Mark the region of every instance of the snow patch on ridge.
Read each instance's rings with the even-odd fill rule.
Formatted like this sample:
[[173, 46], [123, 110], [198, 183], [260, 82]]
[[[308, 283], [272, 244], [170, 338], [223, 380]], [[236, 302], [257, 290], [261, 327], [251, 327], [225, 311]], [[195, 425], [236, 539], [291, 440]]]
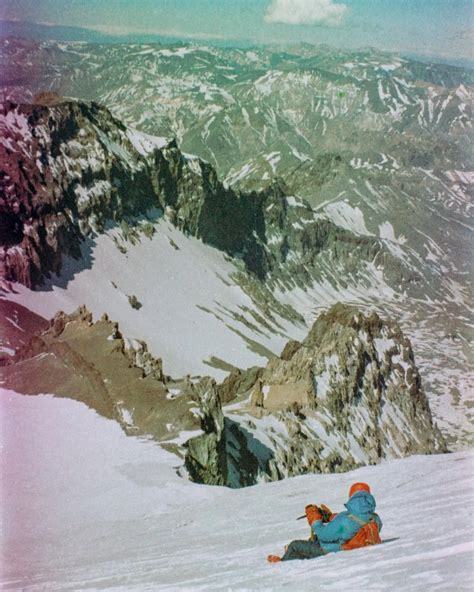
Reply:
[[358, 235], [372, 235], [372, 233], [367, 229], [364, 218], [364, 214], [360, 208], [349, 205], [351, 204], [341, 201], [328, 204], [324, 207], [324, 211], [335, 224], [352, 232]]
[[389, 240], [393, 242], [396, 242], [401, 245], [405, 244], [407, 240], [402, 234], [398, 237], [395, 236], [395, 232], [392, 224], [387, 221], [380, 225], [379, 226], [379, 234], [380, 238]]
[[146, 156], [151, 153], [156, 149], [162, 149], [169, 143], [169, 139], [164, 137], [153, 136], [128, 127], [127, 130], [127, 136], [134, 147], [142, 156]]

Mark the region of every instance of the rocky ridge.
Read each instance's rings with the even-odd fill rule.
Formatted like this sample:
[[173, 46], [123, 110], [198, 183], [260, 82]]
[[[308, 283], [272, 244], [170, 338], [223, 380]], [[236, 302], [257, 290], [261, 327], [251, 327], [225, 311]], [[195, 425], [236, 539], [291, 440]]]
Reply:
[[179, 472], [197, 482], [238, 487], [310, 472], [334, 472], [417, 453], [433, 453], [445, 450], [445, 442], [434, 423], [409, 341], [394, 322], [383, 322], [375, 313], [367, 317], [353, 307], [337, 305], [318, 318], [304, 341], [288, 343], [281, 355], [262, 367], [233, 371], [220, 385], [208, 377], [172, 378], [164, 374], [161, 361], [150, 355], [144, 343], [124, 339], [117, 325], [104, 316], [94, 323], [91, 315], [83, 306], [73, 315], [57, 314], [46, 329], [32, 336], [0, 370], [5, 387], [29, 394], [48, 392], [81, 400], [102, 414], [118, 421], [127, 433], [151, 436], [184, 460]]
[[50, 272], [60, 273], [64, 255], [78, 259], [82, 256], [80, 247], [83, 237], [93, 231], [101, 231], [107, 220], [119, 220], [152, 206], [150, 181], [146, 174], [144, 164], [130, 154], [133, 146], [126, 137], [125, 128], [106, 111], [93, 104], [87, 105], [72, 101], [59, 102], [53, 106], [3, 104], [0, 108], [0, 127], [2, 131], [1, 153], [0, 218], [3, 274], [6, 278], [33, 287], [39, 285]]
[[[383, 321], [376, 313], [365, 316], [352, 306], [336, 305], [318, 318], [303, 343], [290, 342], [280, 356], [270, 361], [265, 369], [251, 373], [255, 384], [249, 387], [245, 373], [239, 376], [245, 386], [236, 390], [243, 399], [239, 410], [230, 405], [229, 417], [236, 420], [254, 436], [263, 430], [275, 449], [273, 460], [284, 477], [309, 471], [337, 471], [363, 464], [377, 463], [382, 459], [444, 449], [443, 439], [434, 424], [410, 343], [396, 323]], [[270, 417], [278, 418], [266, 427], [256, 427], [253, 417], [263, 420], [262, 425]], [[289, 445], [279, 442], [281, 432], [288, 434]], [[230, 376], [228, 381], [236, 383]]]
[[278, 182], [262, 192], [237, 192], [220, 182], [213, 166], [195, 157], [183, 154], [174, 142], [141, 134], [123, 125], [102, 106], [58, 99], [54, 104], [17, 105], [10, 102], [3, 103], [0, 113], [0, 125], [4, 136], [0, 145], [2, 164], [0, 195], [0, 223], [2, 230], [2, 270], [5, 278], [32, 287], [40, 285], [51, 272], [60, 274], [63, 256], [87, 259], [80, 250], [84, 238], [104, 231], [108, 224], [120, 224], [126, 238], [133, 238], [133, 232], [146, 232], [151, 228], [149, 222], [163, 215], [180, 229], [229, 254], [237, 261], [243, 261], [244, 269], [257, 279], [272, 277], [292, 286], [297, 275], [301, 283], [309, 285], [318, 274], [317, 260], [321, 253], [334, 264], [347, 265], [357, 276], [357, 268], [349, 259], [349, 253], [359, 261], [374, 262], [381, 265], [391, 260], [391, 269], [397, 269], [398, 280], [408, 286], [412, 280], [412, 272], [393, 257], [377, 238], [359, 237], [318, 216], [304, 200], [285, 194], [284, 187]]
[[[57, 313], [42, 329], [30, 332], [29, 339], [18, 345], [14, 356], [7, 356], [1, 361], [0, 370], [5, 385], [9, 384], [23, 394], [34, 395], [49, 392], [58, 396], [76, 399], [95, 409], [104, 416], [118, 421], [127, 434], [148, 435], [158, 440], [175, 438], [183, 430], [199, 430], [200, 418], [189, 412], [190, 405], [196, 407], [191, 383], [187, 377], [177, 381], [164, 375], [161, 359], [152, 356], [144, 342], [125, 338], [116, 322], [111, 322], [106, 314], [94, 322], [91, 313], [82, 305], [74, 314]], [[177, 387], [181, 396], [178, 401], [174, 393]]]

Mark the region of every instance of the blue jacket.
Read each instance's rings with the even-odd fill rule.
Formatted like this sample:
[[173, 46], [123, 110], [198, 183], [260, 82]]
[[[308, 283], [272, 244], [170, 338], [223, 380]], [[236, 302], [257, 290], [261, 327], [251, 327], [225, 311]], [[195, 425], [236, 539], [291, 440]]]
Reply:
[[373, 517], [377, 524], [380, 531], [382, 527], [382, 523], [378, 515], [374, 513], [376, 505], [374, 497], [370, 494], [364, 491], [358, 491], [351, 497], [345, 505], [348, 510], [338, 514], [331, 522], [325, 523], [321, 521], [317, 521], [312, 524], [312, 529], [319, 541], [323, 549], [328, 552], [336, 552], [341, 550], [341, 545], [354, 537], [357, 532], [361, 527], [359, 523], [350, 518], [349, 514], [356, 516], [365, 522]]

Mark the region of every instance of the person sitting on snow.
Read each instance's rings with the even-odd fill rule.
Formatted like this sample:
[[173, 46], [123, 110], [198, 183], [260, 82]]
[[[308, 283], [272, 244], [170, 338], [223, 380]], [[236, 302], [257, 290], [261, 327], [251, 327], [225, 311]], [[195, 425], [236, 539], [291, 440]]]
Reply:
[[325, 506], [308, 505], [305, 509], [305, 513], [311, 528], [311, 540], [293, 540], [285, 549], [284, 556], [269, 555], [267, 559], [271, 563], [296, 559], [310, 559], [341, 550], [350, 550], [370, 545], [381, 543], [379, 532], [382, 527], [382, 523], [378, 515], [374, 512], [376, 505], [375, 499], [371, 494], [369, 485], [365, 483], [354, 483], [351, 487], [349, 493], [349, 499], [345, 505], [348, 510], [335, 515]]

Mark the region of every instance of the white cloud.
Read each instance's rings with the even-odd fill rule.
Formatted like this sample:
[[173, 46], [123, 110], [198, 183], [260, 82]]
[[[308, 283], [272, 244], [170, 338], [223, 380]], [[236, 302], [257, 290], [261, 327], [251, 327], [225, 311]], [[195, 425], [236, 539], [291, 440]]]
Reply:
[[336, 26], [341, 24], [344, 18], [349, 13], [349, 8], [344, 4], [337, 4], [332, 0], [273, 0], [265, 15], [265, 21], [268, 23], [281, 23], [293, 25], [306, 25], [323, 24], [331, 26]]

